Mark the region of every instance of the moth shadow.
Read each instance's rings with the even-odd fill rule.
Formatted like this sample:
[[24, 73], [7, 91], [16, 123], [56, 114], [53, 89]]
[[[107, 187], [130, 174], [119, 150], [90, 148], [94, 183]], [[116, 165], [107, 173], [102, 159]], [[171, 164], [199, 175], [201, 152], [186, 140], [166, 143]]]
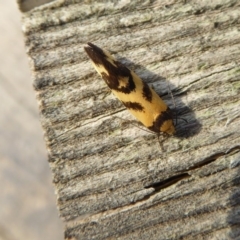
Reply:
[[202, 125], [197, 119], [193, 110], [181, 100], [187, 95], [188, 91], [182, 89], [171, 83], [164, 77], [154, 73], [150, 71], [143, 66], [139, 64], [135, 64], [135, 63], [126, 58], [118, 58], [118, 60], [130, 69], [134, 71], [144, 82], [151, 86], [170, 108], [173, 114], [173, 118], [176, 131], [175, 137], [180, 138], [188, 138], [195, 135], [201, 131]]

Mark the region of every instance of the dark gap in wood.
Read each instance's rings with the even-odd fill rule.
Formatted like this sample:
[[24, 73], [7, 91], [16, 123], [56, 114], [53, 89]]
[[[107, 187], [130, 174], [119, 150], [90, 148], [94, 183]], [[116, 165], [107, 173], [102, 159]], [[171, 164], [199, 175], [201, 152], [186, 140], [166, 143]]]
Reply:
[[225, 152], [222, 152], [216, 153], [208, 157], [202, 161], [196, 164], [192, 167], [189, 168], [189, 170], [193, 170], [209, 164], [218, 159], [218, 158], [227, 154], [236, 153], [236, 149], [238, 151], [240, 150], [240, 146], [236, 146], [232, 148]]
[[194, 13], [194, 15], [200, 15], [206, 12], [208, 10], [204, 8], [201, 9], [197, 9]]
[[234, 154], [238, 152], [239, 152], [240, 148], [240, 145], [236, 145], [238, 146], [235, 146], [224, 153], [227, 154]]
[[154, 183], [144, 187], [144, 188], [148, 189], [146, 188], [154, 188], [155, 190], [156, 191], [154, 192], [159, 191], [170, 186], [183, 179], [186, 178], [190, 177], [191, 176], [187, 173], [181, 173], [183, 174], [176, 175], [162, 181]]
[[219, 153], [217, 153], [212, 155], [208, 157], [202, 161], [201, 161], [193, 166], [194, 167], [190, 167], [189, 170], [193, 170], [198, 168], [202, 168], [201, 167], [209, 164], [213, 162], [220, 157], [226, 154], [221, 152]]
[[[186, 173], [184, 173], [177, 175], [171, 177], [162, 181], [154, 183], [144, 187], [145, 188], [154, 188], [155, 190], [155, 192], [172, 185], [181, 180], [185, 178], [191, 177], [189, 176], [191, 175], [185, 172]], [[214, 161], [220, 157], [226, 155], [224, 154], [229, 154], [238, 152], [240, 148], [240, 146], [236, 146], [226, 152], [222, 152], [214, 154], [208, 157], [204, 160], [193, 166], [194, 167], [189, 168], [189, 170], [193, 170], [209, 164]], [[151, 196], [146, 196], [146, 199], [150, 197]], [[151, 193], [150, 195], [152, 195]]]

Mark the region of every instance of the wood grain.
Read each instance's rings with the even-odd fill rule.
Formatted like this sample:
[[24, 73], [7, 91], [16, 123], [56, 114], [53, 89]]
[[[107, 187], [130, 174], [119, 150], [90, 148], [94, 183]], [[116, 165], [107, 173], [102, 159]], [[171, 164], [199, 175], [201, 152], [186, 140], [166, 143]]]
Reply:
[[[240, 235], [239, 222], [240, 203], [239, 198], [240, 129], [239, 125], [240, 61], [239, 4], [238, 0], [200, 1], [104, 1], [98, 2], [69, 0], [54, 2], [24, 13], [23, 24], [27, 50], [29, 55], [34, 76], [34, 85], [38, 98], [42, 124], [49, 153], [49, 162], [53, 175], [55, 187], [58, 195], [58, 208], [66, 226], [65, 239], [227, 239], [234, 239]], [[91, 42], [110, 51], [117, 59], [133, 70], [146, 82], [151, 85], [170, 107], [174, 109], [169, 87], [174, 97], [178, 117], [186, 120], [178, 120], [177, 129], [177, 136], [170, 138], [162, 137], [162, 150], [156, 136], [141, 129], [134, 119], [122, 105], [109, 91], [104, 82], [96, 73], [83, 49], [86, 42]]]

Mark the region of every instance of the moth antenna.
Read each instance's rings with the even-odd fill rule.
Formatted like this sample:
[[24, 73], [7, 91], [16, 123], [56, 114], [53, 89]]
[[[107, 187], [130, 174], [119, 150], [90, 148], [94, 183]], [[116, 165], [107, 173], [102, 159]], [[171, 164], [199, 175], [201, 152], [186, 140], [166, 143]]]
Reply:
[[167, 93], [170, 93], [172, 100], [172, 102], [174, 106], [174, 114], [175, 112], [174, 116], [175, 114], [176, 127], [178, 125], [177, 122], [178, 118], [176, 104], [174, 97], [170, 88], [169, 81], [168, 83], [168, 88], [169, 92]]
[[178, 120], [182, 120], [186, 122], [187, 123], [189, 122], [185, 119], [178, 116], [178, 112], [176, 106], [176, 102], [173, 95], [171, 90], [170, 87], [169, 82], [168, 85], [169, 92], [171, 96], [173, 105], [174, 105], [175, 120], [176, 121], [175, 125], [177, 126], [178, 124]]

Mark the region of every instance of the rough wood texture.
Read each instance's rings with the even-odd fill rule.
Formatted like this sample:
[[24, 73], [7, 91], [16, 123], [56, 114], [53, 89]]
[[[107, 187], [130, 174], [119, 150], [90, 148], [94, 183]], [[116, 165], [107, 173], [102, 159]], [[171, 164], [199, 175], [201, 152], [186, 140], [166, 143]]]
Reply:
[[[103, 1], [97, 3], [93, 1], [68, 0], [54, 2], [24, 14], [23, 27], [26, 38], [27, 50], [31, 60], [34, 77], [34, 86], [38, 96], [42, 124], [49, 153], [49, 161], [58, 197], [58, 205], [60, 214], [66, 225], [65, 239], [225, 239], [236, 239], [240, 234], [240, 192], [239, 188], [240, 138], [239, 100], [240, 86], [240, 23], [240, 3], [236, 0], [202, 1]], [[84, 44], [89, 41], [111, 51], [121, 61], [131, 68], [157, 91], [173, 109], [171, 97], [167, 92], [170, 85], [177, 106], [178, 116], [189, 122], [179, 121], [177, 126], [178, 136], [173, 138], [163, 138], [163, 149], [161, 149], [156, 136], [139, 128], [134, 119], [122, 105], [109, 91], [92, 66], [83, 49]]]

